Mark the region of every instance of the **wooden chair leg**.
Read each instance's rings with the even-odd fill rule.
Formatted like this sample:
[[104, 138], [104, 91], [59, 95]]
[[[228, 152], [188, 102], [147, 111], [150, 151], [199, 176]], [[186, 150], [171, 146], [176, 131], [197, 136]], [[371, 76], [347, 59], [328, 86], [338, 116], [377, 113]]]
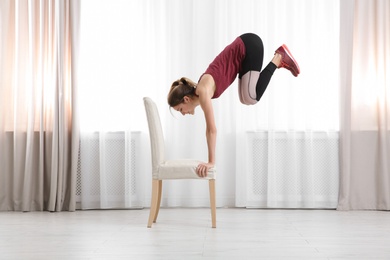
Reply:
[[158, 209], [158, 198], [160, 183], [159, 185], [159, 180], [153, 180], [152, 183], [152, 194], [150, 211], [148, 223], [147, 227], [150, 228], [151, 228], [152, 224], [156, 217], [157, 207]]
[[157, 207], [155, 215], [153, 222], [153, 223], [157, 223], [156, 222], [158, 216], [161, 203], [162, 187], [162, 180], [159, 180], [158, 189], [158, 196]]
[[215, 184], [215, 180], [213, 179], [211, 180], [209, 180], [209, 184], [210, 198], [211, 218], [212, 216], [212, 228], [216, 228], [216, 201]]

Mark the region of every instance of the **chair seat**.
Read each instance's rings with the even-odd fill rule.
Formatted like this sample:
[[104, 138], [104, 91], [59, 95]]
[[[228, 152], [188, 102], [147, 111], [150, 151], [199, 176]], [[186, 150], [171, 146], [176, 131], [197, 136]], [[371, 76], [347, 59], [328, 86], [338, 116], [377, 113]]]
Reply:
[[166, 179], [203, 179], [208, 180], [216, 178], [216, 169], [214, 168], [209, 169], [207, 177], [202, 178], [197, 175], [196, 170], [197, 167], [201, 162], [197, 160], [185, 159], [179, 160], [169, 160], [164, 162], [159, 165], [157, 172], [153, 172], [153, 179], [163, 180]]

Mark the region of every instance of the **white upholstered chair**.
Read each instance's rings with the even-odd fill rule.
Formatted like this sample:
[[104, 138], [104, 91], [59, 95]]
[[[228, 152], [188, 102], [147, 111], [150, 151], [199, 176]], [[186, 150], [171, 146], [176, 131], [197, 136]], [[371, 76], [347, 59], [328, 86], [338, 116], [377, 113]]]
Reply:
[[216, 209], [215, 186], [216, 169], [211, 167], [206, 178], [200, 178], [196, 173], [196, 168], [200, 161], [188, 159], [174, 160], [165, 160], [164, 155], [165, 146], [162, 128], [157, 106], [149, 97], [144, 97], [144, 103], [148, 122], [150, 138], [152, 163], [152, 195], [150, 213], [147, 227], [151, 229], [152, 223], [156, 222], [160, 207], [162, 190], [162, 180], [187, 179], [208, 180], [209, 184], [210, 200], [212, 223], [212, 227], [216, 228]]

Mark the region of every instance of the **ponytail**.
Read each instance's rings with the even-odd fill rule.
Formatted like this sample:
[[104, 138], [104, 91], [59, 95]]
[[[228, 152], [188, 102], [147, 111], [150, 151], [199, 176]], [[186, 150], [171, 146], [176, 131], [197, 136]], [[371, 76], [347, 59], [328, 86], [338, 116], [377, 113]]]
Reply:
[[188, 96], [192, 98], [193, 96], [197, 96], [195, 92], [196, 88], [196, 83], [189, 79], [185, 77], [183, 77], [173, 82], [172, 84], [167, 98], [169, 106], [172, 107], [176, 106], [183, 102], [184, 98], [184, 96]]

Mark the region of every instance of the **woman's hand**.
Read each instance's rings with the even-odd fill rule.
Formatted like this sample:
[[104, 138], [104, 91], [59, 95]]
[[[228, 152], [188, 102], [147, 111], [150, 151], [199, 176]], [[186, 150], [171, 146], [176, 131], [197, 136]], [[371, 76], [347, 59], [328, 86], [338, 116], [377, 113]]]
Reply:
[[208, 171], [210, 168], [214, 167], [214, 164], [210, 163], [201, 163], [197, 166], [196, 171], [198, 176], [202, 178], [205, 177], [207, 177]]

